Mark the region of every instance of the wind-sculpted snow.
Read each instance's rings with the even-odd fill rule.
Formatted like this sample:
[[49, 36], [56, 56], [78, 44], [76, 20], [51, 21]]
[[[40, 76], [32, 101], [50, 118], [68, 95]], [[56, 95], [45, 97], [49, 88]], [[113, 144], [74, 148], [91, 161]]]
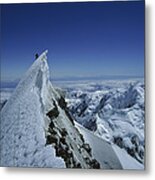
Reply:
[[[43, 109], [41, 105], [42, 104], [46, 105], [44, 100], [47, 100], [43, 96], [47, 95], [45, 87], [48, 86], [48, 66], [46, 62], [46, 52], [44, 52], [33, 64], [24, 77], [20, 82], [15, 91], [11, 97], [7, 102], [3, 108], [1, 112], [1, 119], [0, 123], [1, 127], [0, 138], [0, 143], [1, 147], [0, 152], [0, 160], [1, 166], [9, 166], [32, 167], [65, 167], [64, 161], [60, 158], [56, 157], [54, 148], [51, 145], [45, 146], [46, 142], [45, 133], [45, 127], [46, 127], [43, 114]], [[40, 80], [42, 83], [40, 84]]]
[[73, 168], [100, 168], [100, 164], [98, 162], [93, 156], [89, 144], [85, 143], [83, 137], [75, 126], [73, 120], [68, 111], [67, 105], [62, 95], [54, 89], [49, 79], [49, 68], [46, 59], [47, 59], [46, 55], [47, 51], [45, 51], [33, 64], [19, 83], [14, 92], [5, 104], [0, 113], [1, 117], [0, 125], [1, 125], [0, 143], [1, 147], [0, 158], [0, 165], [3, 166], [30, 167], [55, 167], [60, 168], [64, 167]]
[[73, 84], [73, 82], [66, 86], [62, 84], [60, 85], [66, 89], [66, 99], [68, 103], [68, 106], [72, 115], [75, 119], [78, 122], [88, 129], [94, 132], [98, 136], [109, 142], [117, 144], [119, 147], [123, 148], [133, 157], [142, 164], [144, 161], [144, 150], [145, 146], [144, 141], [144, 104], [144, 83], [142, 79], [137, 79], [135, 80], [122, 80], [94, 82], [81, 82]]

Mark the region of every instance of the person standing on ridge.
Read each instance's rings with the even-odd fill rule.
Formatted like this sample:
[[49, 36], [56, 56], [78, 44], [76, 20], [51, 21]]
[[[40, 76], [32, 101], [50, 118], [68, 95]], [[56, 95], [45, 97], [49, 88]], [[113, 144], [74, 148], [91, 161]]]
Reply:
[[37, 52], [35, 55], [35, 59], [37, 59], [39, 56]]

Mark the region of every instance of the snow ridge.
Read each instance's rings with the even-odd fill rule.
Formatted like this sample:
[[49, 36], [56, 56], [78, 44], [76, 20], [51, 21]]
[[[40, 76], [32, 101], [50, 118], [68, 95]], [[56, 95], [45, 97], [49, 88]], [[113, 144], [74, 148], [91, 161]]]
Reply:
[[0, 162], [1, 166], [39, 167], [65, 167], [64, 161], [60, 158], [56, 157], [54, 148], [51, 145], [45, 146], [46, 142], [45, 135], [45, 128], [46, 126], [42, 112], [46, 103], [46, 97], [45, 99], [47, 89], [49, 73], [46, 58], [47, 51], [45, 51], [32, 65], [18, 85], [15, 91], [5, 105], [0, 113], [1, 117], [0, 126], [1, 124], [0, 142], [1, 146], [0, 153]]
[[[139, 116], [143, 117], [144, 104], [143, 99], [143, 85], [139, 84], [130, 85], [125, 91], [121, 89], [114, 91], [101, 91], [98, 85], [96, 92], [87, 92], [80, 90], [71, 92], [67, 95], [71, 98], [65, 100], [65, 94], [59, 89], [55, 90], [52, 85], [49, 79], [49, 68], [47, 62], [47, 51], [44, 51], [34, 62], [20, 82], [8, 101], [2, 104], [2, 108], [0, 112], [0, 146], [0, 166], [23, 167], [41, 167], [64, 168], [101, 168], [108, 169], [137, 168], [142, 169], [143, 165], [130, 157], [126, 152], [119, 148], [104, 140], [110, 141], [112, 138], [117, 137], [115, 144], [126, 145], [127, 149], [131, 146], [131, 151], [134, 148], [137, 159], [141, 158], [137, 152], [143, 152], [143, 137], [141, 137], [143, 130], [143, 125], [139, 125]], [[136, 127], [134, 130], [130, 128], [126, 136], [122, 133], [125, 127], [124, 123], [128, 123], [132, 120]], [[93, 133], [81, 126], [74, 121], [73, 117], [83, 125], [94, 132]], [[125, 162], [123, 157], [126, 157], [130, 162], [130, 168]], [[95, 84], [91, 84], [90, 90], [97, 87]], [[122, 116], [122, 119], [127, 118], [122, 122], [116, 123]], [[117, 132], [122, 132], [118, 137]], [[132, 136], [135, 131], [137, 136]], [[118, 105], [117, 100], [121, 103]], [[127, 96], [129, 100], [125, 100]], [[69, 114], [71, 110], [73, 114]], [[67, 104], [66, 100], [68, 101], [69, 105]], [[123, 156], [119, 155], [123, 153]]]
[[18, 85], [14, 93], [1, 110], [1, 132], [0, 136], [1, 152], [0, 160], [1, 166], [28, 167], [47, 167], [60, 168], [64, 167], [73, 168], [100, 168], [100, 165], [97, 160], [93, 158], [90, 146], [84, 141], [83, 137], [75, 126], [74, 121], [70, 115], [66, 106], [66, 103], [64, 99], [53, 87], [49, 79], [49, 70], [46, 57], [47, 51], [44, 51], [41, 55], [32, 65]]

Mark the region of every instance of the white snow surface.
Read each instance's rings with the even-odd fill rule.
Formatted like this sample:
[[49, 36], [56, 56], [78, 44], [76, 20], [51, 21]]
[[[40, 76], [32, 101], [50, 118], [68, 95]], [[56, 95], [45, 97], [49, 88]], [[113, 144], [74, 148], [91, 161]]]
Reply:
[[[46, 59], [47, 50], [33, 63], [33, 64], [22, 79], [17, 87], [11, 96], [12, 90], [4, 89], [1, 93], [1, 102], [3, 106], [2, 110], [0, 112], [0, 146], [0, 166], [7, 166], [34, 167], [53, 167], [60, 168], [65, 167], [65, 163], [62, 158], [56, 157], [55, 150], [52, 145], [46, 145], [46, 140], [45, 136], [49, 124], [49, 120], [45, 115], [53, 106], [53, 100], [59, 99], [60, 95], [64, 95], [66, 92], [66, 99], [68, 106], [72, 113], [73, 118], [81, 124], [92, 131], [91, 132], [78, 124], [75, 125], [84, 137], [85, 141], [89, 143], [92, 150], [93, 156], [100, 164], [102, 169], [144, 169], [144, 165], [136, 160], [143, 162], [144, 146], [144, 84], [142, 79], [130, 80], [109, 80], [90, 82], [92, 81], [79, 81], [78, 83], [74, 81], [58, 83], [58, 86], [64, 89], [63, 91], [59, 88], [55, 91], [49, 79], [49, 71]], [[78, 155], [78, 151], [76, 145], [79, 146], [80, 142], [79, 138], [73, 143], [74, 136], [79, 136], [77, 130], [73, 128], [65, 114], [65, 112], [58, 106], [60, 114], [57, 120], [58, 126], [57, 128], [65, 127], [68, 131], [70, 135], [67, 141], [72, 142], [74, 146], [74, 153], [78, 160], [83, 161], [83, 159]], [[127, 153], [127, 149], [134, 151], [134, 158]], [[117, 139], [117, 145], [113, 144], [115, 136]], [[123, 146], [122, 149], [116, 145]], [[120, 137], [122, 138], [122, 142], [120, 141]]]
[[144, 165], [140, 163], [128, 154], [125, 150], [118, 147], [117, 145], [106, 142], [106, 141], [99, 137], [94, 135], [93, 132], [90, 131], [85, 128], [78, 123], [76, 123], [76, 126], [81, 133], [82, 134], [83, 134], [85, 141], [90, 144], [90, 146], [92, 149], [92, 153], [93, 155], [100, 164], [102, 168], [107, 169], [116, 169], [135, 170], [142, 170], [144, 169]]
[[83, 135], [86, 142], [89, 143], [89, 144], [92, 149], [92, 153], [95, 159], [100, 163], [101, 167], [101, 168], [106, 169], [122, 169], [122, 167], [121, 163], [112, 147], [112, 145], [100, 138], [94, 135], [93, 133], [82, 126], [80, 124], [76, 123], [76, 126], [81, 133]]
[[0, 91], [0, 111], [2, 109], [4, 105], [10, 97], [13, 91], [13, 88], [1, 88]]
[[12, 93], [13, 89], [9, 88], [4, 88], [0, 90], [0, 95], [1, 93], [0, 100], [2, 102], [9, 99]]
[[133, 158], [128, 154], [127, 153], [124, 149], [122, 149], [116, 145], [114, 145], [112, 146], [117, 156], [120, 161], [123, 168], [123, 169], [130, 170], [136, 170], [134, 169], [139, 170], [144, 170], [144, 165], [138, 162], [138, 161]]
[[41, 55], [32, 65], [18, 85], [16, 89], [5, 105], [2, 109], [0, 113], [1, 120], [0, 121], [0, 158], [0, 162], [1, 166], [28, 167], [49, 167], [60, 168], [65, 167], [64, 160], [60, 158], [55, 156], [55, 149], [51, 145], [45, 146], [46, 142], [45, 135], [45, 131], [46, 127], [45, 118], [43, 114], [48, 108], [48, 105], [53, 106], [50, 103], [49, 93], [48, 92], [50, 88], [53, 90], [49, 80], [49, 73], [48, 66], [46, 61], [46, 57], [47, 51], [44, 51]]
[[144, 139], [145, 115], [145, 109], [144, 96], [145, 90], [144, 81], [143, 77], [138, 79], [108, 80], [92, 81], [79, 81], [61, 82], [57, 85], [65, 89], [66, 97], [66, 101], [68, 102], [68, 106], [72, 115], [76, 121], [88, 129], [94, 132], [94, 134], [111, 143], [114, 143], [123, 148], [133, 157], [139, 162], [144, 163], [144, 155], [145, 143]]

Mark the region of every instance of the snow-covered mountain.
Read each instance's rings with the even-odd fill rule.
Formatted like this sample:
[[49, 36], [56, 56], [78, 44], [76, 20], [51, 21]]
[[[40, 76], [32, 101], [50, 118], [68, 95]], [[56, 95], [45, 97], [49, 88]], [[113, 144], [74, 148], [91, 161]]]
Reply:
[[[126, 117], [127, 121], [128, 113], [135, 117], [134, 122], [140, 128], [139, 118], [135, 114], [143, 108], [143, 101], [141, 101], [142, 89], [138, 88], [138, 96], [137, 93], [137, 87], [143, 88], [143, 86], [138, 84], [129, 88], [133, 91], [131, 94], [135, 94], [132, 99], [129, 94], [128, 99], [133, 101], [128, 104], [128, 101], [124, 98], [125, 102], [115, 105], [115, 103], [126, 91], [119, 91], [120, 96], [115, 96], [116, 93], [109, 91], [109, 86], [104, 86], [104, 88], [99, 85], [91, 84], [91, 86], [87, 86], [87, 92], [83, 88], [82, 84], [78, 90], [72, 84], [66, 96], [61, 88], [54, 88], [49, 79], [49, 68], [47, 62], [46, 50], [32, 65], [19, 83], [12, 95], [8, 89], [1, 93], [2, 101], [1, 100], [0, 123], [0, 166], [27, 167], [42, 167], [65, 168], [92, 168], [115, 169], [142, 169], [145, 167], [132, 157], [127, 154], [127, 152], [115, 145], [111, 144], [111, 140], [118, 131], [121, 134], [123, 147], [125, 134], [122, 129], [123, 125], [118, 121], [112, 121], [113, 116], [116, 117]], [[140, 143], [138, 135], [138, 141], [135, 137], [135, 142], [128, 143], [137, 146], [136, 143], [139, 143], [137, 148], [142, 147], [143, 136]], [[142, 130], [136, 131], [136, 135], [142, 133], [143, 127]], [[127, 135], [128, 140], [131, 140], [130, 136]], [[137, 158], [141, 159], [139, 158], [139, 154], [137, 152]], [[125, 110], [122, 109], [125, 103]], [[131, 107], [135, 110], [136, 111], [131, 111]], [[116, 139], [119, 143], [115, 143], [119, 145], [120, 142]], [[131, 135], [134, 133], [131, 130]]]
[[97, 83], [86, 82], [82, 83], [77, 83], [77, 85], [74, 85], [74, 88], [71, 88], [71, 83], [66, 89], [66, 99], [71, 113], [75, 120], [82, 125], [88, 129], [92, 131], [98, 136], [107, 141], [115, 144], [124, 149], [133, 157], [138, 161], [143, 164], [144, 162], [144, 147], [145, 149], [144, 139], [144, 84], [142, 80], [138, 80], [118, 81], [108, 81]]
[[62, 96], [54, 90], [49, 80], [49, 70], [46, 58], [47, 51], [45, 51], [33, 64], [20, 82], [12, 95], [1, 110], [1, 119], [0, 123], [1, 127], [0, 138], [0, 143], [1, 147], [0, 151], [0, 162], [1, 166], [40, 167], [55, 167], [60, 168], [64, 167], [75, 168], [100, 168], [100, 164], [92, 156], [90, 146], [84, 140], [82, 136], [74, 125], [74, 122], [67, 111], [66, 104]]

